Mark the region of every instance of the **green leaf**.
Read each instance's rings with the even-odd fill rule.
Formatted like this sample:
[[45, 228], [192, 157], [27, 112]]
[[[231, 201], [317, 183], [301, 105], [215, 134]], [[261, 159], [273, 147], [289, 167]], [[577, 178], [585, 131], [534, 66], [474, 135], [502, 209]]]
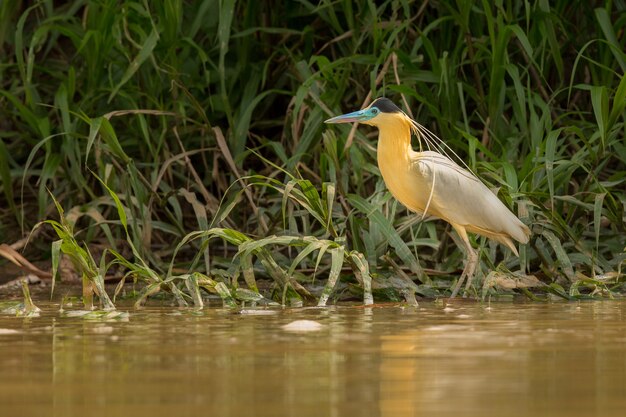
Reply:
[[360, 277], [362, 281], [364, 289], [364, 304], [369, 305], [373, 304], [372, 285], [372, 279], [369, 271], [369, 267], [367, 262], [365, 258], [362, 253], [356, 251], [352, 251], [349, 256], [353, 264], [353, 269], [356, 275]]
[[89, 120], [89, 129], [90, 127], [87, 143], [85, 154], [85, 161], [86, 163], [92, 146], [99, 131], [101, 126], [104, 119], [103, 117], [99, 117]]
[[127, 83], [144, 62], [150, 57], [159, 39], [159, 34], [157, 28], [153, 27], [151, 32], [145, 41], [138, 55], [135, 57], [126, 70], [119, 83], [115, 87], [109, 96], [108, 103], [115, 97], [123, 85]]
[[601, 219], [603, 203], [606, 193], [600, 193], [596, 194], [594, 204], [594, 229], [596, 245], [596, 251], [598, 251], [600, 233], [601, 223]]
[[623, 73], [626, 72], [626, 62], [623, 47], [617, 39], [611, 21], [608, 11], [604, 8], [595, 8], [595, 14], [601, 29], [606, 39], [611, 46], [611, 51], [620, 66]]
[[571, 262], [560, 241], [551, 231], [547, 230], [543, 230], [541, 233], [548, 242], [552, 247], [561, 266], [565, 274], [571, 282], [575, 282], [575, 275], [573, 267]]
[[331, 253], [331, 266], [328, 278], [322, 293], [318, 301], [318, 306], [326, 306], [328, 300], [333, 290], [340, 275], [343, 266], [344, 260], [344, 246], [339, 246], [328, 251]]
[[335, 196], [336, 188], [334, 183], [324, 183], [322, 187], [322, 192], [326, 198], [326, 212], [327, 222], [325, 226], [328, 231], [332, 231], [332, 217], [334, 200]]
[[609, 113], [608, 104], [608, 98], [605, 86], [590, 86], [592, 106], [600, 134], [603, 148], [605, 147], [607, 134]]
[[249, 289], [257, 293], [259, 293], [258, 287], [256, 283], [253, 266], [252, 259], [252, 255], [244, 255], [246, 254], [240, 256], [240, 267], [244, 277], [244, 279]]
[[619, 85], [613, 98], [613, 106], [610, 112], [608, 124], [609, 129], [613, 127], [617, 121], [618, 118], [623, 114], [626, 107], [626, 74], [623, 74], [620, 81]]
[[223, 282], [219, 282], [215, 285], [215, 289], [222, 299], [225, 306], [232, 308], [236, 308], [237, 306], [236, 302], [227, 286]]
[[358, 195], [351, 194], [347, 196], [350, 203], [372, 221], [376, 222], [380, 228], [381, 233], [385, 236], [389, 243], [395, 250], [398, 256], [416, 275], [423, 284], [426, 280], [424, 272], [419, 263], [407, 245], [402, 239], [389, 220], [383, 216], [379, 209]]
[[116, 193], [99, 177], [94, 173], [93, 174], [108, 192], [114, 201], [120, 220], [127, 234], [128, 234], [128, 226], [127, 217], [125, 209]]
[[196, 308], [202, 308], [204, 305], [201, 294], [200, 293], [200, 289], [198, 283], [198, 276], [201, 275], [197, 273], [193, 273], [187, 275], [184, 280], [185, 285], [193, 300]]
[[316, 250], [320, 250], [324, 246], [328, 246], [328, 241], [322, 241], [314, 240], [305, 247], [305, 248], [301, 250], [292, 263], [287, 273], [290, 277], [297, 267], [299, 263], [303, 261], [306, 257]]
[[[556, 130], [550, 131], [546, 138], [545, 153], [545, 161], [546, 175], [548, 184], [548, 188], [551, 201], [554, 199], [555, 192], [554, 185], [554, 164], [556, 159], [556, 155], [557, 141], [563, 128], [560, 128]], [[553, 206], [553, 203], [550, 204]]]
[[61, 246], [63, 242], [62, 240], [57, 240], [52, 242], [51, 247], [52, 274], [51, 291], [51, 298], [53, 294], [56, 282], [58, 277], [58, 269], [60, 264], [61, 252]]

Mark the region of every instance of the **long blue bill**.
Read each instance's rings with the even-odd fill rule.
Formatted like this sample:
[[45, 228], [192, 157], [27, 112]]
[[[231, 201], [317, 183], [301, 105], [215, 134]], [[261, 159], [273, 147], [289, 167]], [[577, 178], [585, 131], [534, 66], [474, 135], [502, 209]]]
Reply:
[[366, 110], [360, 110], [354, 112], [334, 117], [325, 121], [324, 123], [334, 124], [339, 123], [346, 123], [359, 122], [367, 120], [372, 117], [366, 113]]

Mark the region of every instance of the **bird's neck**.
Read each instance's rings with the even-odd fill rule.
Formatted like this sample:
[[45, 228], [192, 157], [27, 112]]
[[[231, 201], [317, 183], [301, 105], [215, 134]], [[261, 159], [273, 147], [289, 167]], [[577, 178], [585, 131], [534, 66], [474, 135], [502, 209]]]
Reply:
[[415, 178], [412, 168], [411, 158], [414, 153], [411, 147], [411, 127], [410, 120], [403, 115], [394, 115], [379, 123], [379, 136], [377, 150], [377, 160], [380, 171], [387, 188], [395, 198], [411, 210], [418, 211], [425, 206], [417, 200], [421, 195], [418, 189], [414, 188]]
[[411, 126], [409, 121], [399, 117], [396, 117], [379, 126], [379, 136], [377, 150], [377, 155], [379, 166], [382, 170], [382, 165], [392, 166], [395, 164], [408, 162], [410, 158], [410, 154], [412, 150], [411, 145]]

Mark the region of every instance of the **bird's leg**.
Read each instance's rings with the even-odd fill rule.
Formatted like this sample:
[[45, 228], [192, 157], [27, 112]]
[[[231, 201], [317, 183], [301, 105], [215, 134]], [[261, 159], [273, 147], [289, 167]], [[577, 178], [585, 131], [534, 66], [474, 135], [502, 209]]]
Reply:
[[453, 225], [452, 225], [457, 232], [464, 244], [467, 255], [467, 263], [452, 293], [450, 298], [455, 298], [459, 291], [462, 285], [464, 280], [467, 280], [465, 290], [468, 291], [478, 262], [478, 257], [476, 252], [471, 245], [465, 228], [459, 225]]
[[466, 268], [467, 271], [465, 291], [464, 297], [466, 297], [469, 289], [473, 280], [474, 273], [478, 263], [478, 256], [476, 251], [470, 246], [468, 249], [468, 260]]

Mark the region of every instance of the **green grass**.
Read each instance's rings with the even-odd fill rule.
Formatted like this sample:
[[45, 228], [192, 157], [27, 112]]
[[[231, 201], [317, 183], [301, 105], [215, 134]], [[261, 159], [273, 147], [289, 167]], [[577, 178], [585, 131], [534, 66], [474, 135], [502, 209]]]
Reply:
[[[77, 0], [68, 2], [3, 2], [0, 11], [0, 241], [11, 242], [44, 220], [51, 224], [27, 249], [28, 258], [74, 254], [85, 279], [85, 297], [98, 292], [99, 280], [115, 262], [145, 286], [138, 302], [161, 290], [172, 292], [179, 303], [203, 306], [201, 287], [221, 295], [230, 305], [247, 299], [238, 282], [241, 274], [248, 289], [257, 291], [255, 275], [275, 282], [274, 300], [289, 303], [320, 301], [306, 289], [318, 281], [325, 285], [322, 298], [360, 293], [371, 283], [375, 299], [412, 299], [413, 294], [444, 297], [459, 274], [463, 256], [445, 222], [421, 222], [387, 194], [375, 161], [376, 134], [373, 129], [323, 126], [325, 118], [359, 108], [366, 100], [384, 95], [392, 99], [456, 151], [532, 229], [533, 237], [517, 259], [481, 237], [474, 240], [481, 253], [479, 280], [497, 269], [514, 281], [512, 270], [535, 275], [543, 284], [534, 293], [553, 292], [567, 298], [624, 293], [626, 166], [624, 123], [626, 119], [626, 15], [623, 2], [513, 1], [437, 2], [385, 1], [256, 2], [167, 0], [163, 2]], [[475, 296], [512, 291], [489, 280], [475, 283]], [[89, 243], [103, 242], [109, 249], [101, 260], [89, 256]], [[120, 241], [132, 248], [132, 257], [121, 256]], [[329, 293], [335, 279], [341, 282], [340, 292]], [[61, 207], [74, 216], [64, 220]]]

